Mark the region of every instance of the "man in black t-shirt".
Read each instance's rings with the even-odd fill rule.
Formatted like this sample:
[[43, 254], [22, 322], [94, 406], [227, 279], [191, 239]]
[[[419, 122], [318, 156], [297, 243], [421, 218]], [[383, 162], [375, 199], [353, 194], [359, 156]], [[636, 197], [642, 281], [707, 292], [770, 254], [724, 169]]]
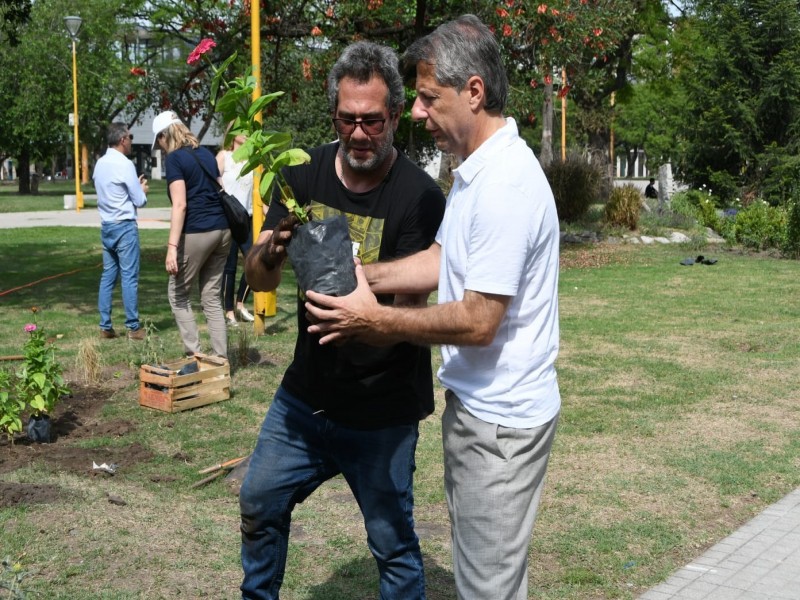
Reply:
[[[320, 346], [318, 336], [308, 334], [307, 312], [298, 298], [298, 336], [293, 359], [267, 413], [240, 494], [244, 598], [277, 599], [284, 572], [292, 509], [325, 481], [342, 473], [362, 510], [370, 549], [378, 564], [381, 598], [425, 599], [425, 583], [419, 542], [413, 527], [413, 473], [419, 421], [434, 411], [430, 348], [407, 343], [377, 347], [359, 343]], [[315, 219], [345, 214], [356, 254], [364, 264], [408, 255], [431, 246], [444, 211], [444, 196], [434, 181], [392, 145], [404, 102], [404, 88], [393, 50], [365, 41], [347, 47], [328, 75], [328, 96], [338, 141], [311, 150], [311, 164], [289, 168], [284, 173], [297, 201], [308, 208]], [[246, 262], [246, 278], [254, 290], [274, 290], [278, 285], [294, 223], [282, 203], [272, 202], [260, 235]], [[386, 304], [425, 305], [427, 296], [397, 295], [381, 297]]]

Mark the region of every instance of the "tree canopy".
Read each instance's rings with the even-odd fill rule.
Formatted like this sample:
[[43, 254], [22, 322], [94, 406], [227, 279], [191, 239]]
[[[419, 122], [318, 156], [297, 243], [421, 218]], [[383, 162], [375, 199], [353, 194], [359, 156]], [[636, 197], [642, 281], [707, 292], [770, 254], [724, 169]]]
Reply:
[[[494, 4], [456, 0], [262, 0], [261, 6], [261, 91], [286, 91], [285, 97], [269, 106], [265, 126], [293, 132], [295, 146], [307, 147], [332, 139], [326, 95], [326, 74], [346, 43], [363, 38], [392, 46], [401, 54], [415, 39], [457, 15], [473, 11], [495, 31], [505, 57], [511, 89], [508, 112], [545, 162], [552, 156], [554, 100], [567, 97], [569, 146], [608, 161], [612, 127], [617, 148], [629, 156], [644, 148], [651, 168], [669, 160], [689, 183], [713, 187], [722, 197], [764, 193], [779, 202], [788, 195], [790, 181], [800, 176], [800, 0], [500, 0]], [[70, 43], [61, 19], [70, 12], [85, 15], [77, 46], [81, 141], [102, 148], [102, 130], [114, 118], [134, 122], [148, 113], [172, 108], [186, 121], [198, 118], [203, 124], [200, 137], [218, 125], [209, 98], [210, 77], [205, 63], [185, 64], [188, 53], [202, 38], [213, 37], [217, 64], [236, 52], [239, 58], [230, 65], [231, 76], [244, 73], [250, 64], [250, 1], [243, 0], [51, 0], [1, 0], [0, 33], [9, 43], [0, 45], [0, 117], [5, 125], [0, 132], [0, 154], [41, 161], [68, 149], [71, 132], [66, 115], [72, 112]], [[413, 156], [431, 151], [433, 144], [405, 111], [397, 141]]]

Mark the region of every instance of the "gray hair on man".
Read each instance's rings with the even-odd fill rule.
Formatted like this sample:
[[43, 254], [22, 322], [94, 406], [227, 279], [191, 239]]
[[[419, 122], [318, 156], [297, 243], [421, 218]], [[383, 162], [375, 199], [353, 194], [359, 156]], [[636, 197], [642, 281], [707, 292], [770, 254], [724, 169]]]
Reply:
[[438, 84], [453, 88], [459, 91], [463, 89], [469, 78], [475, 75], [480, 76], [485, 85], [486, 101], [484, 107], [488, 112], [501, 113], [506, 106], [508, 95], [508, 80], [501, 56], [499, 45], [493, 33], [475, 15], [467, 14], [440, 26], [430, 34], [414, 42], [403, 55], [403, 65], [406, 72], [413, 76], [417, 63], [424, 62], [434, 66], [435, 79]]

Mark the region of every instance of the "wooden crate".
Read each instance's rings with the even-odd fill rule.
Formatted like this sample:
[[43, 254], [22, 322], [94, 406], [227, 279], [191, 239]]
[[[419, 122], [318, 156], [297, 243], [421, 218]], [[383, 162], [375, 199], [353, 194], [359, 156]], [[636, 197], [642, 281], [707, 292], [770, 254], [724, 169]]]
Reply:
[[[139, 402], [141, 406], [147, 407], [172, 413], [186, 410], [228, 399], [230, 395], [230, 368], [227, 360], [217, 357], [197, 354], [193, 357], [165, 364], [166, 369], [150, 365], [141, 365], [139, 375], [140, 382], [139, 395]], [[198, 363], [198, 372], [183, 375], [176, 374], [181, 368], [194, 362]]]

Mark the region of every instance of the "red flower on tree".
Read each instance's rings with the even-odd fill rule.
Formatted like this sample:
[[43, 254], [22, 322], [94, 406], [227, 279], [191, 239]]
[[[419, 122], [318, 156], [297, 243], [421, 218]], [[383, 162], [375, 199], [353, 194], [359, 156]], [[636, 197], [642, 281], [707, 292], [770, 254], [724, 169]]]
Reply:
[[192, 65], [199, 61], [201, 57], [215, 47], [216, 47], [216, 43], [210, 38], [205, 38], [198, 44], [196, 48], [192, 51], [187, 59], [187, 64]]
[[138, 67], [134, 67], [130, 69], [130, 74], [137, 76], [146, 76], [146, 70], [142, 68]]
[[545, 14], [547, 10], [547, 5], [545, 4], [540, 4], [537, 9], [538, 14]]
[[312, 36], [318, 36], [322, 35], [322, 31], [318, 26], [314, 26], [310, 32]]
[[496, 11], [497, 15], [502, 18], [506, 18], [509, 16], [508, 11], [503, 8], [497, 8]]
[[512, 35], [513, 31], [511, 26], [507, 24], [503, 24], [503, 35], [504, 37], [508, 37]]

